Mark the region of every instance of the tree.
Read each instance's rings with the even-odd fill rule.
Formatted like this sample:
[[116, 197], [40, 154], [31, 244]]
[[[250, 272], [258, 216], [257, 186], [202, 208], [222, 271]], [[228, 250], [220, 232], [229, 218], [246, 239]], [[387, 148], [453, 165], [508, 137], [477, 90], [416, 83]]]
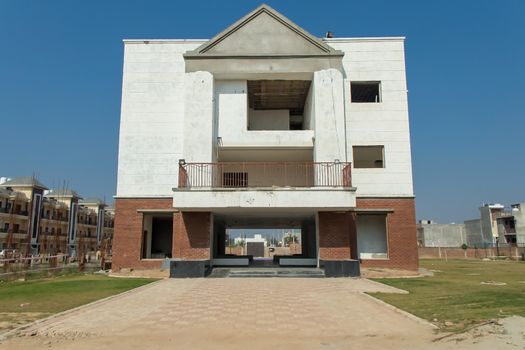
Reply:
[[298, 240], [298, 236], [295, 234], [293, 234], [289, 233], [288, 235], [284, 236], [283, 240], [284, 246], [288, 246], [292, 243], [296, 243], [300, 240]]

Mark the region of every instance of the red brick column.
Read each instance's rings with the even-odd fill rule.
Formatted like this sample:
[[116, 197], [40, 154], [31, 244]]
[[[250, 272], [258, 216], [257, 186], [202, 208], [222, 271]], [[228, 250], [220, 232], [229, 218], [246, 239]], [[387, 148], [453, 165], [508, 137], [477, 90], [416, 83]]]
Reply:
[[175, 214], [173, 226], [173, 257], [188, 260], [197, 260], [210, 259], [210, 244], [211, 216], [210, 212], [182, 212]]
[[112, 271], [118, 271], [122, 268], [131, 268], [140, 269], [159, 268], [161, 265], [161, 261], [149, 260], [141, 260], [142, 237], [143, 223], [143, 214], [137, 211], [140, 209], [172, 209], [172, 198], [152, 199], [129, 199], [119, 198], [115, 200], [115, 220], [113, 244], [112, 267]]
[[355, 214], [348, 212], [318, 212], [319, 244], [319, 258], [322, 260], [340, 260], [356, 258], [357, 254], [357, 240], [355, 220]]
[[418, 261], [417, 235], [416, 231], [415, 202], [414, 198], [357, 198], [357, 208], [364, 209], [393, 209], [393, 212], [388, 214], [387, 219], [388, 243], [388, 260], [362, 260], [362, 266], [367, 267], [378, 267], [417, 270], [419, 266]]

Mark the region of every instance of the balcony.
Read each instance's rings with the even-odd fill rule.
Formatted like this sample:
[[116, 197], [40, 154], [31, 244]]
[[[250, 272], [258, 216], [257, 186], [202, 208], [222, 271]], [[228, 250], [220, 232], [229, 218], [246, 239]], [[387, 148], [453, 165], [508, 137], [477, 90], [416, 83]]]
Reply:
[[355, 206], [355, 189], [351, 185], [351, 163], [339, 162], [327, 162], [321, 163], [305, 162], [225, 162], [223, 163], [180, 163], [179, 168], [179, 177], [178, 188], [174, 188], [174, 207], [181, 209], [202, 210], [216, 208], [327, 208], [331, 210], [345, 210]]
[[0, 213], [10, 214], [15, 215], [26, 216], [28, 215], [28, 211], [18, 210], [16, 209], [12, 211], [11, 210], [10, 208], [4, 207], [5, 208], [0, 208]]
[[340, 162], [336, 163], [290, 162], [230, 162], [226, 163], [182, 163], [179, 167], [179, 188], [253, 188], [286, 187], [351, 187], [351, 170], [350, 163]]

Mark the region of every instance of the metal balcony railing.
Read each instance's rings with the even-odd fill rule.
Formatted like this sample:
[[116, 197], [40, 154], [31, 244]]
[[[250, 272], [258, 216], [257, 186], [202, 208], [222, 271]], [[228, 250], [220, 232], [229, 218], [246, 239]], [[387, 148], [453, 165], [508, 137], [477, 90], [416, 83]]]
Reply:
[[181, 163], [179, 165], [179, 188], [231, 188], [264, 187], [351, 187], [351, 168], [350, 163], [344, 162], [237, 162], [211, 163]]

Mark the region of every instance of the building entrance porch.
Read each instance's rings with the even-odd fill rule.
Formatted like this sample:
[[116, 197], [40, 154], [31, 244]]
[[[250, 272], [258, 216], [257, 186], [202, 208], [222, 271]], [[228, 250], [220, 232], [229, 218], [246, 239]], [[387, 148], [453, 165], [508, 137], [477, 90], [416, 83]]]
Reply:
[[261, 213], [241, 214], [217, 214], [213, 215], [212, 257], [211, 262], [213, 266], [237, 266], [264, 267], [295, 266], [317, 266], [317, 245], [315, 219], [314, 213], [284, 213], [267, 214]]

